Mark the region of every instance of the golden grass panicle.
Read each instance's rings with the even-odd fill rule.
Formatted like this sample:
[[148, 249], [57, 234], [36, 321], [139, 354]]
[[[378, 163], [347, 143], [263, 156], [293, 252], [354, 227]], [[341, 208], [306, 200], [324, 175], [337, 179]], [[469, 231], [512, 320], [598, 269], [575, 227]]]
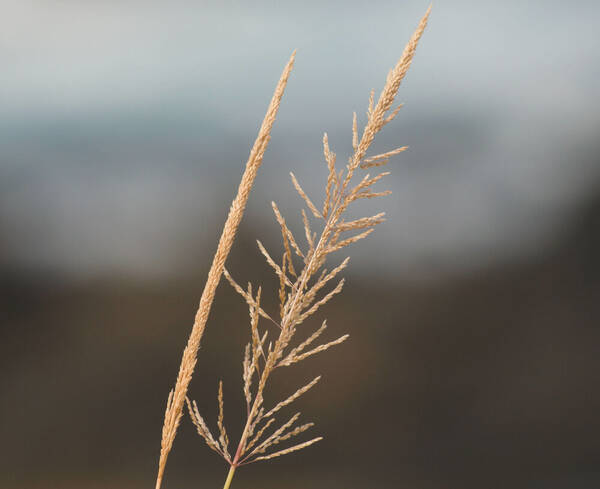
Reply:
[[[260, 308], [261, 288], [254, 297], [251, 284], [245, 290], [225, 271], [226, 278], [248, 305], [250, 316], [250, 340], [245, 349], [243, 361], [243, 389], [247, 404], [247, 418], [233, 459], [228, 459], [223, 442], [216, 448], [231, 465], [224, 489], [228, 489], [236, 468], [245, 464], [281, 456], [310, 446], [323, 438], [318, 437], [275, 452], [270, 451], [275, 445], [301, 434], [312, 427], [312, 423], [296, 424], [300, 416], [299, 412], [268, 435], [269, 431], [276, 424], [274, 414], [295, 401], [321, 380], [319, 376], [298, 389], [291, 395], [270, 409], [265, 408], [265, 392], [271, 376], [276, 369], [294, 364], [343, 342], [348, 338], [347, 334], [331, 340], [322, 340], [326, 327], [325, 321], [313, 332], [302, 332], [304, 340], [296, 342], [300, 328], [317, 310], [343, 290], [344, 278], [328, 291], [324, 291], [348, 264], [348, 257], [330, 271], [323, 267], [330, 255], [368, 236], [376, 226], [384, 221], [384, 212], [348, 221], [344, 220], [345, 212], [351, 204], [362, 199], [388, 195], [391, 191], [376, 191], [373, 187], [390, 173], [384, 172], [355, 179], [357, 170], [384, 166], [389, 159], [405, 150], [405, 146], [367, 158], [367, 153], [378, 132], [398, 114], [399, 108], [391, 109], [399, 87], [411, 63], [419, 40], [426, 26], [430, 10], [428, 9], [395, 66], [390, 72], [377, 102], [372, 91], [369, 100], [366, 123], [360, 135], [356, 113], [352, 120], [352, 153], [345, 168], [336, 170], [336, 156], [331, 150], [326, 133], [323, 138], [323, 153], [328, 170], [323, 203], [318, 208], [291, 173], [292, 183], [316, 222], [319, 231], [315, 233], [306, 212], [302, 208], [302, 218], [307, 244], [304, 249], [298, 243], [276, 204], [271, 204], [283, 238], [283, 251], [280, 265], [259, 241], [257, 246], [278, 279], [279, 317], [276, 321]], [[216, 443], [203, 429], [198, 432], [213, 449]], [[222, 421], [222, 390], [219, 394], [219, 429]], [[198, 426], [200, 417], [190, 409], [190, 413]], [[259, 323], [260, 317], [267, 318], [268, 328]], [[267, 334], [271, 338], [267, 344]]]
[[232, 203], [206, 282], [188, 341], [183, 353], [179, 371], [175, 385], [169, 396], [163, 424], [161, 446], [156, 483], [156, 489], [160, 489], [168, 456], [172, 447], [182, 415], [188, 387], [191, 380], [197, 359], [197, 354], [214, 297], [216, 289], [222, 275], [226, 259], [232, 246], [237, 229], [241, 221], [249, 195], [269, 141], [270, 135], [295, 58], [295, 51], [284, 69], [271, 100], [257, 137], [251, 151], [235, 198]]

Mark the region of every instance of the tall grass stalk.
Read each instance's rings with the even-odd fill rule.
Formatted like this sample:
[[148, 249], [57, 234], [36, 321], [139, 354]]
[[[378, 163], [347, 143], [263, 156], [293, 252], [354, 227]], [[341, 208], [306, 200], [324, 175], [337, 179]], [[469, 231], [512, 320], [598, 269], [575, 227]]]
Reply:
[[184, 350], [176, 382], [168, 397], [162, 432], [161, 448], [155, 489], [160, 489], [168, 457], [173, 444], [182, 415], [187, 391], [197, 360], [197, 355], [217, 286], [222, 275], [225, 262], [232, 246], [237, 229], [241, 221], [248, 198], [269, 141], [270, 135], [295, 58], [295, 51], [284, 69], [271, 100], [257, 137], [251, 151], [235, 198], [232, 203], [227, 219], [225, 223], [200, 301], [190, 336]]

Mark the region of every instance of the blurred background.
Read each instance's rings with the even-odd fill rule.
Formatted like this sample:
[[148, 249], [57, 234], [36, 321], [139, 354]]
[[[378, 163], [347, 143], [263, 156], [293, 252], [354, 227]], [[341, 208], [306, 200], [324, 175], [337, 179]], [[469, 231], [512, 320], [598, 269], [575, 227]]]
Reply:
[[[325, 130], [341, 163], [350, 152], [352, 111], [363, 121], [370, 89], [379, 90], [428, 4], [420, 1], [255, 2], [3, 0], [0, 18], [0, 434], [0, 486], [4, 488], [153, 488], [165, 400], [174, 380], [220, 230], [276, 81], [293, 48], [298, 58], [228, 266], [241, 283], [251, 280], [274, 292], [275, 286], [254, 244], [259, 236], [272, 251], [280, 248], [278, 229], [269, 207], [276, 200], [294, 229], [300, 229], [299, 201], [287, 177], [292, 169], [315, 200], [321, 200], [326, 172], [320, 143]], [[314, 419], [326, 440], [306, 451], [239, 470], [233, 488], [526, 488], [571, 489], [600, 487], [600, 355], [600, 83], [600, 6], [596, 1], [436, 1], [431, 20], [398, 100], [407, 104], [376, 141], [376, 153], [407, 144], [411, 149], [395, 159], [387, 185], [395, 193], [363, 210], [386, 210], [388, 221], [353, 249], [346, 291], [325, 310], [332, 336], [350, 332], [349, 342], [275, 380], [273, 400], [322, 372], [325, 380], [298, 403], [306, 419]], [[246, 306], [222, 283], [209, 321], [190, 393], [214, 423], [218, 380], [225, 381], [226, 411], [234, 438], [239, 432], [243, 410], [240, 362], [248, 331]], [[164, 488], [221, 487], [227, 468], [201, 441], [186, 418], [171, 453]]]

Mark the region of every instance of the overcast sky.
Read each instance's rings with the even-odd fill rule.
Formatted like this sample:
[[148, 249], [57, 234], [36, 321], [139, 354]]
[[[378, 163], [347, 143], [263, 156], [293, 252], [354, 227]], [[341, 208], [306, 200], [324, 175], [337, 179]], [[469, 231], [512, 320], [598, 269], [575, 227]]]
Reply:
[[[326, 2], [59, 1], [3, 0], [0, 21], [0, 218], [3, 260], [18, 268], [59, 271], [78, 276], [112, 273], [164, 275], [191, 265], [182, 256], [189, 247], [212, 249], [252, 142], [279, 74], [293, 49], [298, 49], [296, 64], [249, 208], [249, 219], [265, 219], [273, 198], [291, 213], [300, 203], [289, 195], [288, 171], [294, 170], [316, 197], [321, 195], [324, 176], [320, 140], [326, 130], [338, 155], [349, 154], [351, 111], [363, 114], [371, 87], [378, 90], [428, 5], [426, 1]], [[577, 203], [598, 189], [600, 178], [599, 143], [600, 7], [597, 2], [516, 1], [494, 2], [436, 1], [431, 21], [398, 99], [406, 104], [397, 120], [382, 135], [376, 148], [384, 150], [406, 144], [411, 148], [393, 164], [392, 195], [384, 205], [390, 220], [362, 250], [376, 256], [372, 270], [406, 274], [468, 269], [494, 261], [536, 253], [548, 245], [567, 223]]]

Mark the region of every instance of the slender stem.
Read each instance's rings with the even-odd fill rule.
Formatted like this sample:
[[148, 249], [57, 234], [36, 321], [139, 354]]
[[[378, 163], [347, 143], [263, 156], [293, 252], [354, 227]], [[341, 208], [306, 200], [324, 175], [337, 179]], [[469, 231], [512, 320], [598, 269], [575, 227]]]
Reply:
[[232, 480], [235, 472], [236, 467], [237, 466], [232, 464], [228, 473], [227, 478], [224, 485], [223, 489], [229, 489]]

